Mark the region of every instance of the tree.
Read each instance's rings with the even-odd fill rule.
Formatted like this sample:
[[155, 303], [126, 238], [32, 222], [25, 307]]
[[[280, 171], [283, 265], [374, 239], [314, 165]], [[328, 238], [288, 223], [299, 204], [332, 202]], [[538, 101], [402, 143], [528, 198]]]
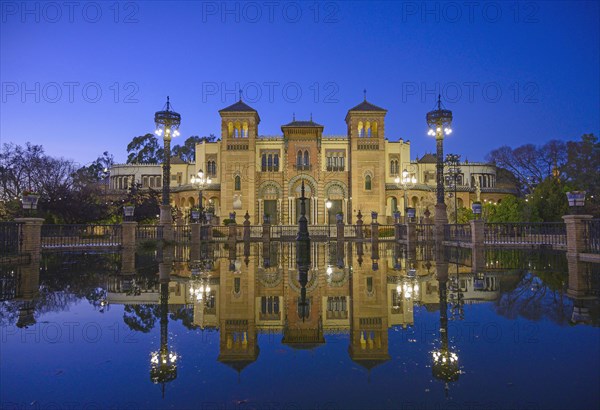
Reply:
[[216, 136], [214, 134], [210, 134], [208, 137], [206, 136], [201, 137], [197, 136], [191, 136], [185, 140], [183, 146], [176, 145], [172, 148], [172, 152], [174, 156], [179, 156], [183, 160], [187, 162], [195, 161], [195, 148], [196, 144], [203, 142], [213, 142], [216, 140]]
[[563, 176], [568, 184], [572, 189], [583, 190], [587, 191], [586, 211], [597, 216], [600, 214], [600, 144], [597, 137], [592, 134], [585, 134], [581, 137], [581, 141], [568, 141], [566, 150], [567, 160], [563, 168]]
[[76, 171], [74, 175], [75, 185], [82, 186], [103, 181], [109, 169], [114, 163], [114, 157], [106, 151], [88, 166], [83, 166]]
[[562, 222], [562, 216], [568, 213], [568, 203], [566, 195], [567, 188], [558, 178], [552, 177], [548, 177], [534, 188], [533, 192], [528, 199], [529, 204], [544, 222]]
[[127, 153], [128, 151], [127, 163], [159, 163], [163, 161], [164, 157], [164, 149], [160, 147], [159, 140], [152, 134], [148, 133], [144, 135], [135, 137], [131, 141], [127, 146]]
[[503, 146], [490, 152], [485, 159], [513, 173], [517, 179], [520, 189], [526, 192], [531, 192], [536, 185], [562, 168], [566, 162], [566, 144], [558, 140], [552, 140], [541, 146], [536, 146], [532, 144], [526, 144], [514, 149], [507, 146]]

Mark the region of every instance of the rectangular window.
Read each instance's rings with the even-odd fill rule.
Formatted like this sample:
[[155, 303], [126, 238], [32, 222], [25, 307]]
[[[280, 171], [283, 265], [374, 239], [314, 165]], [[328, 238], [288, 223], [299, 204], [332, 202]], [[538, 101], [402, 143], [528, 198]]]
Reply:
[[329, 171], [336, 172], [345, 171], [345, 161], [346, 151], [343, 149], [327, 149], [326, 152], [326, 170]]

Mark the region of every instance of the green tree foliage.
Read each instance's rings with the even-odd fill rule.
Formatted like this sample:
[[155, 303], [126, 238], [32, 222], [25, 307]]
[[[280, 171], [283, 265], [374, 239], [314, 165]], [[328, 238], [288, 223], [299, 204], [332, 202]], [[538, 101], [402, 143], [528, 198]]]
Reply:
[[584, 190], [587, 192], [586, 206], [586, 212], [596, 216], [600, 216], [600, 144], [597, 137], [592, 134], [584, 134], [579, 141], [569, 141], [567, 144], [567, 161], [563, 168], [563, 175], [562, 175], [571, 189]]
[[538, 185], [528, 199], [530, 205], [544, 222], [550, 222], [554, 221], [558, 222], [562, 221], [562, 216], [568, 213], [568, 203], [566, 193], [568, 189], [558, 178], [548, 177]]
[[152, 134], [148, 133], [144, 135], [135, 137], [131, 141], [127, 146], [127, 153], [128, 151], [127, 163], [159, 163], [163, 161], [164, 157], [164, 151], [158, 139]]
[[107, 182], [108, 172], [110, 168], [114, 163], [114, 157], [106, 151], [89, 165], [81, 167], [75, 172], [74, 177], [75, 185], [84, 186], [94, 183], [103, 182]]
[[197, 136], [191, 136], [185, 140], [184, 145], [176, 145], [172, 147], [172, 152], [173, 156], [178, 156], [183, 160], [187, 162], [191, 162], [195, 161], [195, 148], [196, 144], [203, 142], [213, 142], [217, 139], [214, 134], [210, 134], [208, 137], [206, 136], [201, 137]]
[[[156, 222], [157, 216], [160, 212], [160, 198], [161, 200], [160, 192], [151, 188], [147, 189], [140, 189], [142, 188], [141, 184], [135, 183], [130, 189], [125, 200], [123, 200], [123, 204], [129, 203], [135, 206], [134, 217], [135, 221], [143, 223], [152, 223]], [[122, 207], [119, 215], [123, 214]]]
[[531, 222], [538, 221], [539, 217], [533, 209], [524, 199], [513, 196], [508, 196], [496, 205], [490, 204], [485, 204], [491, 217], [487, 218], [489, 222]]

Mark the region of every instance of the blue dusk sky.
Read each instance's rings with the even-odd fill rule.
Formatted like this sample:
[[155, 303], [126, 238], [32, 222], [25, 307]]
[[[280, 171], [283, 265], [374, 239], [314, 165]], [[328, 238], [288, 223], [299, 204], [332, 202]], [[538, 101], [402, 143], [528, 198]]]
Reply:
[[573, 140], [585, 133], [600, 133], [600, 8], [596, 1], [466, 2], [350, 2], [346, 1], [200, 2], [39, 2], [1, 1], [0, 72], [2, 90], [0, 132], [1, 143], [42, 144], [48, 153], [86, 164], [108, 150], [119, 163], [126, 159], [126, 145], [135, 136], [154, 131], [153, 114], [163, 107], [168, 94], [175, 110], [182, 114], [181, 135], [174, 145], [193, 135], [221, 134], [218, 110], [235, 102], [242, 88], [245, 101], [261, 114], [260, 135], [281, 134], [280, 126], [295, 118], [313, 120], [325, 126], [324, 134], [346, 134], [344, 118], [348, 109], [360, 103], [367, 88], [367, 100], [388, 110], [384, 134], [389, 140], [410, 139], [412, 159], [435, 150], [434, 140], [427, 136], [425, 118], [440, 92], [446, 107], [454, 112], [454, 133], [446, 140], [445, 151], [462, 154], [462, 159], [483, 160], [489, 151], [502, 145], [541, 144], [551, 139]]

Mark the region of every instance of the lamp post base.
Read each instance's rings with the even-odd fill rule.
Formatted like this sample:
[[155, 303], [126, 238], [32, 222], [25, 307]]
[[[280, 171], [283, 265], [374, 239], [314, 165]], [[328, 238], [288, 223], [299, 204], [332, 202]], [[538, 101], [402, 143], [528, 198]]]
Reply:
[[173, 235], [173, 221], [172, 217], [171, 208], [169, 205], [160, 205], [160, 214], [159, 225], [162, 226], [163, 232], [163, 240], [173, 240], [174, 236]]
[[447, 210], [447, 206], [443, 203], [439, 203], [435, 205], [434, 225], [435, 231], [434, 240], [437, 242], [442, 242], [444, 239], [444, 226], [448, 223]]

